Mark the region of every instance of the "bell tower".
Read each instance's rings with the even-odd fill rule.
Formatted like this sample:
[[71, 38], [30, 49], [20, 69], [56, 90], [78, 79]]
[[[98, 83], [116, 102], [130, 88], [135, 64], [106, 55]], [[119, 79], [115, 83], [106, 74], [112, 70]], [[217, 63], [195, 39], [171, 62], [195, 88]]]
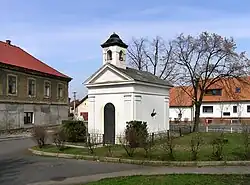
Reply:
[[101, 46], [103, 50], [103, 65], [107, 64], [105, 63], [110, 63], [117, 67], [121, 68], [126, 69], [126, 52], [128, 47], [129, 46], [125, 44], [116, 33], [113, 33], [106, 42], [101, 45]]

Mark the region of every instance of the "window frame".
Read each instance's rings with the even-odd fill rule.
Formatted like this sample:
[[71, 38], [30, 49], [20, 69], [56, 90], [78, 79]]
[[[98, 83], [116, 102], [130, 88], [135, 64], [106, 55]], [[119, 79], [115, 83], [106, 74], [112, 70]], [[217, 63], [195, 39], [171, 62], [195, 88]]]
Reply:
[[250, 113], [250, 105], [247, 105], [247, 113]]
[[235, 93], [241, 93], [241, 88], [240, 87], [236, 87], [235, 89]]
[[[213, 113], [213, 106], [202, 106], [202, 112], [205, 113]], [[204, 109], [208, 107], [212, 107], [212, 112], [205, 112]]]
[[[31, 77], [30, 76], [27, 80], [27, 95], [30, 97], [36, 97], [36, 79]], [[29, 89], [30, 91], [29, 86], [30, 88], [29, 84], [30, 80], [33, 80], [34, 82], [34, 94], [33, 95], [29, 95]]]
[[[8, 92], [6, 92], [8, 96], [17, 96], [18, 92], [17, 86], [18, 82], [18, 76], [14, 74], [7, 74], [7, 86], [6, 91]], [[16, 81], [15, 79], [16, 85], [15, 94], [9, 93], [9, 77], [15, 77]]]
[[[222, 96], [222, 89], [207, 89], [205, 92], [205, 96]], [[217, 94], [215, 93], [213, 93], [213, 91], [217, 92], [215, 91], [221, 92]], [[212, 93], [209, 93], [210, 92]]]
[[107, 58], [108, 62], [110, 60], [112, 60], [113, 56], [112, 57], [113, 54], [111, 50], [109, 50], [111, 49], [107, 50]]
[[[34, 124], [34, 112], [24, 112], [24, 125]], [[30, 116], [27, 115], [30, 114], [31, 121], [29, 122], [26, 121], [25, 123], [25, 117], [26, 119]]]
[[[64, 93], [65, 85], [62, 83], [57, 83], [57, 98], [60, 99], [64, 98]], [[62, 96], [60, 96], [59, 87], [60, 85], [62, 88]]]
[[[51, 87], [52, 89], [51, 82], [49, 80], [45, 80], [44, 83], [44, 97], [46, 98], [50, 98], [51, 96]], [[47, 95], [46, 88], [46, 83], [49, 83], [49, 89], [50, 87], [49, 92], [49, 96]], [[46, 93], [45, 94], [45, 92], [46, 92]]]
[[[235, 106], [234, 104], [233, 109], [233, 113], [238, 113], [238, 106]], [[236, 109], [235, 110], [235, 108], [236, 108]]]

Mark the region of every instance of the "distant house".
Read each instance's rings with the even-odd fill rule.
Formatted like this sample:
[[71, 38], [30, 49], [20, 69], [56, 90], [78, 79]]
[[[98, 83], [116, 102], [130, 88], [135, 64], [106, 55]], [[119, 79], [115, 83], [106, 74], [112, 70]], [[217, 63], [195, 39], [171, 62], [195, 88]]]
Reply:
[[[205, 93], [201, 107], [200, 114], [201, 122], [205, 123], [206, 120], [209, 123], [230, 123], [234, 124], [239, 122], [239, 120], [242, 122], [250, 122], [250, 77], [239, 80], [233, 79], [231, 78], [227, 79], [223, 79], [223, 82], [218, 82], [210, 87]], [[192, 86], [188, 87], [173, 87], [170, 91], [170, 122], [191, 122], [194, 118], [195, 108], [192, 101]], [[188, 93], [191, 95], [189, 97]]]
[[[74, 100], [70, 102], [70, 113], [74, 113], [74, 104], [75, 102], [75, 107], [77, 107], [79, 105], [80, 101], [81, 100], [75, 100], [74, 102]], [[77, 112], [77, 111], [76, 110], [76, 112]]]
[[11, 44], [11, 41], [7, 40], [6, 42], [0, 42], [0, 125], [1, 129], [26, 127], [24, 126], [43, 124], [57, 124], [61, 123], [61, 120], [68, 118], [68, 84], [72, 79], [49, 66], [31, 55], [19, 47]]
[[88, 120], [88, 95], [86, 95], [83, 99], [79, 101], [78, 105], [76, 107], [77, 115], [80, 116], [86, 121]]

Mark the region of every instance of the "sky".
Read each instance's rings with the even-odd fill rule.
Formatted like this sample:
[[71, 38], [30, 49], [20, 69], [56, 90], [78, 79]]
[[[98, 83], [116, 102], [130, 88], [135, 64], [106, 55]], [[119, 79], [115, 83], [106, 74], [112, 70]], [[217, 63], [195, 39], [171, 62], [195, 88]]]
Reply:
[[152, 38], [156, 36], [160, 36], [167, 40], [172, 38], [181, 33], [196, 35], [204, 31], [213, 32], [228, 37], [232, 37], [236, 40], [239, 51], [243, 51], [250, 52], [250, 1], [246, 0], [237, 1], [233, 0], [211, 0], [207, 1], [193, 0], [159, 0], [155, 1], [149, 0], [142, 0], [138, 1], [132, 0], [121, 1], [115, 0], [69, 0], [0, 0], [1, 13], [0, 20], [0, 40], [4, 41], [10, 39], [14, 45], [17, 45], [44, 62], [63, 73], [73, 78], [69, 87], [69, 96], [72, 97], [72, 91], [77, 91], [77, 97], [81, 99], [87, 92], [83, 82], [102, 66], [102, 51], [100, 45], [107, 40], [110, 35], [115, 31], [120, 36], [125, 43], [129, 44], [132, 37], [138, 38], [143, 37]]

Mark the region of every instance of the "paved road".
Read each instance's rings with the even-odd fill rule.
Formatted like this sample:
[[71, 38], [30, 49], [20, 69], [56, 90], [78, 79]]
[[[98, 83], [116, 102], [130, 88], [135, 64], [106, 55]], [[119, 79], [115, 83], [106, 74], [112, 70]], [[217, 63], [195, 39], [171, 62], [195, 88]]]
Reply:
[[136, 169], [145, 168], [147, 167], [133, 165], [123, 164], [100, 163], [88, 161], [60, 159], [54, 158], [33, 156], [27, 152], [26, 148], [30, 147], [34, 145], [33, 141], [29, 139], [18, 140], [6, 141], [0, 142], [0, 185], [12, 185], [16, 184], [21, 185], [25, 185], [29, 183], [33, 183], [43, 181], [57, 180], [60, 181], [66, 178], [80, 176], [85, 176], [103, 173], [115, 172]]

